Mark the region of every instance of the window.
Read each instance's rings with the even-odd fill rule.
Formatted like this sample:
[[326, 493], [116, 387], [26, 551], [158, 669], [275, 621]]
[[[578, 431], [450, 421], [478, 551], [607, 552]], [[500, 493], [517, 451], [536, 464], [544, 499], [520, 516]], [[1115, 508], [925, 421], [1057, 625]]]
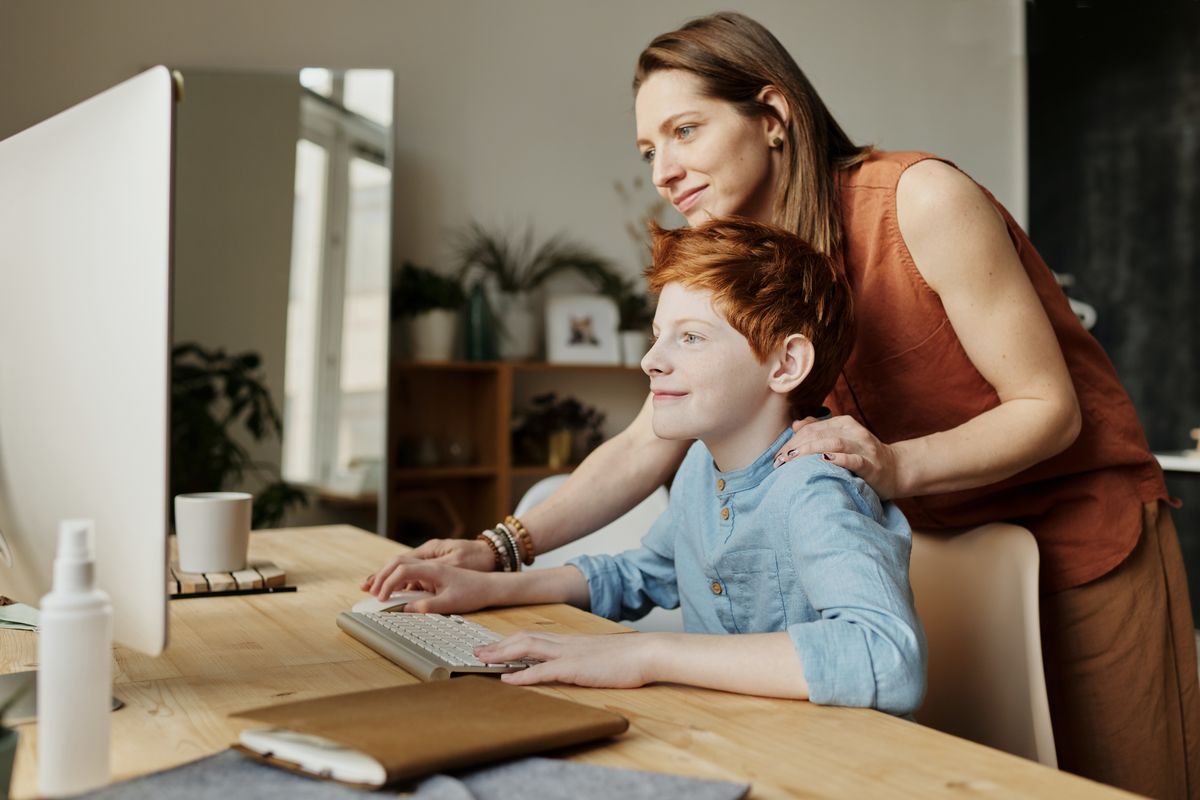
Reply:
[[338, 473], [383, 460], [386, 398], [390, 223], [391, 215], [390, 124], [392, 113], [392, 73], [378, 70], [302, 70], [301, 83], [306, 88], [301, 101], [301, 138], [297, 145], [295, 206], [286, 352], [285, 393], [284, 476], [291, 481], [330, 486]]

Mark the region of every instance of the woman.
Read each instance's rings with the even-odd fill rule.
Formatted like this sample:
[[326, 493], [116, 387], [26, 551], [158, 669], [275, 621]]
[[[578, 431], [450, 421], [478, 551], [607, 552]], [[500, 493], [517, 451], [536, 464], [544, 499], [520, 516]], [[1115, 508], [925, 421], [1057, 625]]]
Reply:
[[[916, 529], [948, 529], [1007, 519], [1032, 530], [1041, 549], [1044, 659], [1060, 766], [1088, 777], [1159, 798], [1200, 793], [1200, 696], [1187, 588], [1161, 470], [1152, 457], [1129, 400], [1101, 348], [1078, 324], [1049, 272], [1023, 232], [996, 201], [951, 164], [921, 153], [882, 153], [851, 143], [792, 59], [766, 29], [742, 15], [721, 12], [657, 37], [639, 58], [634, 81], [638, 144], [658, 190], [691, 224], [732, 213], [786, 226], [844, 263], [855, 297], [859, 344], [830, 398], [833, 418], [798, 422], [778, 461], [818, 452], [860, 475], [882, 496], [896, 499]], [[590, 455], [558, 492], [522, 519], [536, 552], [546, 551], [598, 528], [627, 511], [675, 471], [687, 446], [654, 437], [647, 405], [631, 426]], [[487, 542], [432, 541], [412, 554], [485, 570], [493, 568], [496, 554]], [[390, 564], [363, 585], [378, 594], [389, 591]]]

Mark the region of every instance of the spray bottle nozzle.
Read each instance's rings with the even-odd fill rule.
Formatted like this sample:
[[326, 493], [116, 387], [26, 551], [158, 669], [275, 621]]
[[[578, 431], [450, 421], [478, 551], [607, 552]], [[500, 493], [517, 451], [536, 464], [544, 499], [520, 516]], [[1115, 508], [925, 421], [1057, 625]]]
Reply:
[[59, 527], [59, 538], [57, 554], [58, 559], [70, 562], [90, 562], [94, 560], [94, 524], [92, 520], [84, 519], [70, 519], [61, 521]]

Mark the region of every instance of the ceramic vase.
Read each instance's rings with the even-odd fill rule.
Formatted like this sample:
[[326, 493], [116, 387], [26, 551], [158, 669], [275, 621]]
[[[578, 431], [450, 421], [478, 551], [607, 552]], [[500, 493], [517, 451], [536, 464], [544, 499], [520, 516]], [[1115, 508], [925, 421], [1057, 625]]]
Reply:
[[496, 325], [484, 286], [480, 281], [474, 285], [468, 294], [465, 319], [465, 350], [467, 361], [492, 361], [498, 358], [497, 334]]
[[498, 292], [497, 299], [498, 326], [501, 332], [499, 340], [499, 355], [503, 360], [530, 360], [536, 356], [540, 337], [531, 295], [523, 292]]
[[574, 438], [572, 430], [558, 430], [550, 433], [548, 439], [548, 466], [553, 469], [558, 469], [568, 466], [571, 462]]
[[458, 311], [437, 309], [424, 312], [412, 318], [409, 325], [409, 337], [412, 349], [412, 356], [415, 360], [426, 361], [448, 361], [453, 359], [459, 320]]

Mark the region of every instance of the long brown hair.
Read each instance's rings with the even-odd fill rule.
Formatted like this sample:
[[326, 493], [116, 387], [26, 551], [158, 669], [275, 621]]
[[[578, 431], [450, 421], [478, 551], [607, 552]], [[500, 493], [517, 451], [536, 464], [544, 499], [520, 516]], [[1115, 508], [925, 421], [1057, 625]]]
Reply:
[[773, 107], [757, 99], [763, 87], [774, 86], [786, 100], [791, 114], [783, 144], [784, 178], [777, 189], [773, 222], [807, 240], [817, 251], [836, 258], [841, 256], [842, 226], [837, 187], [837, 171], [862, 162], [874, 147], [855, 145], [841, 128], [790, 54], [764, 26], [744, 15], [733, 12], [720, 12], [690, 21], [677, 30], [657, 36], [638, 58], [633, 84], [635, 94], [646, 79], [656, 71], [675, 69], [692, 73], [701, 79], [704, 95], [731, 103], [739, 113], [749, 117], [779, 116]]

